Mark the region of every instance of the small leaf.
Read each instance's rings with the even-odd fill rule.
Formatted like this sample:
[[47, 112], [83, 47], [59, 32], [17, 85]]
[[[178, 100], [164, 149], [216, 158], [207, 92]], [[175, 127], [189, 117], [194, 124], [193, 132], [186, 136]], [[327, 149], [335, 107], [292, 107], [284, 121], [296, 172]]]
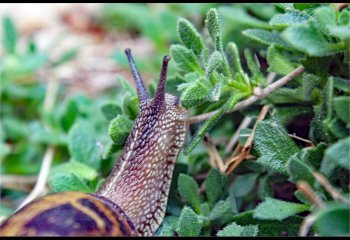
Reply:
[[133, 95], [129, 92], [127, 92], [124, 94], [122, 107], [124, 112], [131, 120], [135, 120], [138, 114], [139, 108], [139, 103], [138, 96], [134, 95]]
[[214, 42], [216, 52], [217, 51], [223, 52], [222, 46], [222, 44], [221, 35], [222, 35], [221, 30], [221, 23], [219, 15], [216, 9], [215, 8], [211, 8], [208, 12], [205, 21], [205, 25], [213, 42]]
[[286, 53], [286, 52], [281, 50], [281, 49], [276, 48], [276, 44], [272, 44], [268, 49], [267, 56], [267, 60], [269, 64], [268, 72], [275, 72], [280, 74], [285, 75], [291, 72], [295, 69], [295, 64], [292, 63], [289, 57]]
[[124, 144], [128, 137], [133, 125], [133, 121], [132, 121], [124, 115], [119, 115], [112, 120], [109, 125], [108, 132], [110, 137], [114, 143], [114, 144], [119, 145], [124, 145]]
[[260, 219], [277, 220], [282, 220], [301, 212], [307, 211], [310, 207], [306, 205], [293, 203], [271, 198], [267, 198], [266, 200], [258, 205], [254, 211], [253, 217], [256, 218]]
[[302, 84], [304, 99], [307, 100], [311, 100], [311, 94], [314, 89], [318, 86], [320, 82], [320, 78], [317, 76], [313, 74], [305, 73], [303, 73], [302, 78]]
[[17, 32], [15, 27], [11, 18], [7, 16], [4, 16], [3, 19], [3, 28], [4, 46], [7, 52], [11, 54], [14, 54], [16, 49], [17, 37]]
[[329, 43], [325, 38], [320, 29], [316, 27], [316, 23], [313, 21], [309, 21], [308, 24], [303, 24], [292, 26], [286, 29], [282, 34], [283, 39], [291, 45], [298, 50], [306, 53], [310, 56], [315, 56], [320, 57], [324, 56], [333, 55], [336, 53], [345, 49], [343, 45]]
[[217, 219], [221, 217], [227, 213], [232, 213], [231, 210], [231, 204], [229, 200], [230, 199], [228, 199], [224, 201], [222, 200], [217, 202], [210, 213], [208, 217], [208, 219], [212, 221]]
[[[344, 168], [349, 169], [350, 169], [350, 163], [349, 165], [350, 155], [350, 136], [348, 137], [340, 140], [328, 148], [325, 152], [325, 156], [324, 158], [329, 160], [330, 161], [334, 164], [336, 164]], [[323, 163], [321, 164], [323, 165], [321, 169], [325, 168], [327, 164]]]
[[243, 231], [244, 227], [239, 225], [234, 222], [228, 225], [224, 228], [222, 230], [218, 231], [217, 236], [223, 237], [226, 236], [241, 236], [241, 235]]
[[106, 103], [101, 106], [101, 110], [105, 118], [110, 121], [111, 120], [117, 116], [117, 115], [122, 114], [122, 110], [120, 106], [117, 104], [111, 102], [107, 102], [109, 103]]
[[349, 205], [341, 204], [332, 204], [322, 208], [316, 213], [316, 219], [314, 225], [316, 229], [320, 236], [350, 236], [350, 221], [349, 223], [350, 210]]
[[222, 64], [223, 66], [223, 57], [221, 53], [217, 51], [214, 51], [210, 56], [207, 67], [206, 68], [206, 77], [208, 78], [213, 72], [215, 70], [221, 66]]
[[269, 24], [279, 29], [282, 29], [299, 23], [303, 23], [307, 21], [309, 18], [309, 14], [308, 16], [305, 12], [297, 11], [289, 11], [289, 12], [282, 14], [276, 14], [269, 22]]
[[331, 79], [332, 77], [334, 82], [334, 87], [346, 93], [350, 93], [350, 87], [349, 80], [343, 79], [344, 78], [334, 77], [332, 75]]
[[177, 64], [180, 69], [186, 72], [194, 72], [199, 71], [197, 72], [203, 73], [203, 71], [198, 62], [193, 52], [193, 51], [190, 50], [181, 45], [171, 45], [170, 49], [171, 55]]
[[75, 58], [77, 55], [79, 51], [79, 47], [76, 47], [69, 50], [60, 56], [57, 60], [52, 63], [52, 67], [56, 67]]
[[307, 181], [312, 187], [315, 180], [312, 174], [314, 170], [306, 163], [301, 160], [300, 159], [297, 155], [293, 155], [288, 161], [287, 163], [288, 171], [291, 177], [290, 181], [294, 182], [295, 183], [298, 181], [302, 180]]
[[241, 64], [239, 52], [237, 46], [234, 42], [229, 42], [226, 48], [227, 59], [230, 67], [234, 70], [235, 73], [239, 73], [243, 74], [244, 72]]
[[350, 125], [350, 97], [348, 96], [341, 96], [333, 98], [334, 103], [335, 111], [338, 117], [343, 121], [349, 125]]
[[254, 86], [263, 85], [265, 81], [264, 77], [261, 71], [260, 70], [260, 64], [255, 54], [253, 58], [253, 56], [250, 50], [249, 49], [245, 49], [244, 53], [247, 61], [248, 67], [250, 71], [252, 76], [251, 79], [252, 83]]
[[94, 130], [89, 122], [85, 121], [77, 121], [70, 129], [68, 135], [68, 148], [71, 155], [75, 160], [86, 164], [95, 168], [98, 167], [99, 163], [98, 159], [100, 151], [98, 150], [96, 138], [95, 140]]
[[259, 183], [258, 194], [260, 199], [263, 200], [264, 200], [269, 197], [272, 197], [274, 193], [273, 194], [273, 190], [271, 186], [271, 181], [269, 176], [267, 174], [259, 179]]
[[177, 22], [177, 28], [178, 34], [183, 44], [189, 49], [193, 50], [193, 51], [196, 55], [200, 55], [204, 47], [203, 42], [200, 35], [193, 25], [187, 20], [183, 18], [179, 18]]
[[178, 190], [180, 194], [185, 200], [189, 202], [196, 212], [199, 213], [200, 211], [200, 206], [199, 191], [197, 182], [190, 176], [182, 173], [181, 172], [178, 178]]
[[79, 114], [79, 108], [75, 100], [71, 98], [66, 103], [61, 114], [61, 118], [60, 116], [62, 128], [66, 131], [68, 131], [74, 123]]
[[60, 164], [53, 167], [50, 171], [49, 177], [53, 176], [56, 174], [62, 174], [73, 173], [79, 177], [79, 178], [84, 179], [91, 181], [97, 177], [97, 172], [92, 168], [87, 165], [77, 161], [73, 160], [71, 160], [71, 161], [63, 163]]
[[198, 236], [200, 232], [202, 227], [202, 223], [199, 218], [196, 214], [190, 207], [186, 206], [182, 209], [182, 210], [178, 223], [176, 230], [176, 231], [179, 235], [180, 236], [194, 236], [194, 237]]
[[257, 173], [248, 173], [250, 174], [246, 174], [238, 176], [233, 186], [234, 190], [234, 195], [237, 197], [242, 197], [246, 195], [250, 192], [251, 192], [255, 185], [256, 181], [257, 178], [259, 174]]
[[274, 120], [268, 120], [260, 121], [257, 125], [255, 133], [254, 144], [254, 149], [256, 149], [260, 156], [257, 161], [267, 167], [267, 168], [283, 174], [287, 175], [287, 167], [286, 165], [289, 157], [298, 152], [299, 150], [295, 143], [290, 139], [287, 132], [281, 125], [277, 118], [274, 118]]
[[60, 174], [56, 174], [52, 177], [48, 179], [48, 182], [53, 192], [74, 191], [84, 192], [87, 193], [92, 192], [92, 188], [91, 190], [86, 183], [76, 175], [73, 173], [62, 173]]
[[221, 174], [219, 170], [212, 168], [214, 169], [211, 169], [205, 181], [206, 197], [207, 195], [208, 202], [212, 205], [218, 200], [223, 192], [226, 180], [226, 179], [225, 175]]
[[194, 82], [189, 84], [189, 86], [182, 92], [181, 99], [181, 103], [184, 108], [188, 109], [195, 106], [199, 105], [205, 102], [207, 99], [210, 92], [210, 88], [208, 86], [203, 80], [204, 79], [199, 79]]
[[253, 40], [265, 45], [270, 45], [275, 44], [276, 46], [288, 49], [291, 49], [291, 47], [287, 42], [283, 40], [278, 32], [274, 32], [261, 29], [247, 29], [242, 32], [242, 34]]

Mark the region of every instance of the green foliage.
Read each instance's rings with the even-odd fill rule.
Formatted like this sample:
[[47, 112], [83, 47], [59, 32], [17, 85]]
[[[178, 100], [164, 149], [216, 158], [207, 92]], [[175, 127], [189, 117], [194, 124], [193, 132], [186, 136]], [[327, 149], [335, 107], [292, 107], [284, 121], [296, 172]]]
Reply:
[[264, 202], [260, 203], [255, 209], [254, 212], [253, 217], [258, 219], [277, 220], [282, 220], [301, 212], [307, 211], [309, 208], [309, 206], [293, 203], [283, 201], [276, 199], [271, 198], [267, 198]]
[[178, 190], [182, 197], [191, 204], [191, 205], [195, 210], [198, 214], [200, 211], [200, 202], [198, 192], [198, 185], [194, 179], [191, 176], [184, 174], [181, 173], [178, 178]]
[[108, 131], [110, 137], [114, 143], [114, 144], [119, 145], [124, 145], [131, 130], [133, 123], [133, 122], [124, 115], [120, 115], [111, 120]]
[[181, 236], [198, 236], [200, 232], [202, 225], [201, 221], [194, 211], [189, 207], [184, 207], [182, 211], [176, 228], [176, 232]]
[[258, 232], [258, 225], [253, 225], [241, 226], [233, 222], [221, 230], [217, 233], [217, 236], [223, 237], [224, 236], [257, 236]]

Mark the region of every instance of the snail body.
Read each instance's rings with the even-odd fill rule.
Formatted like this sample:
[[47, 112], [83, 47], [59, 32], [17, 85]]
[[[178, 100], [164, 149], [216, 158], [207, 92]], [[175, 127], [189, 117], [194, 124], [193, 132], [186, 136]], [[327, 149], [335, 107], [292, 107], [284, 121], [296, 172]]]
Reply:
[[0, 227], [0, 235], [23, 236], [47, 235], [64, 236], [150, 236], [156, 231], [164, 218], [174, 165], [178, 154], [185, 140], [186, 124], [188, 113], [181, 105], [179, 99], [165, 92], [167, 68], [170, 57], [165, 55], [156, 94], [154, 98], [149, 97], [131, 55], [130, 49], [126, 49], [126, 54], [128, 58], [134, 78], [140, 105], [139, 112], [125, 145], [123, 152], [112, 171], [101, 188], [94, 194], [90, 194], [75, 192], [66, 192], [51, 194], [30, 203], [16, 212], [3, 222]]

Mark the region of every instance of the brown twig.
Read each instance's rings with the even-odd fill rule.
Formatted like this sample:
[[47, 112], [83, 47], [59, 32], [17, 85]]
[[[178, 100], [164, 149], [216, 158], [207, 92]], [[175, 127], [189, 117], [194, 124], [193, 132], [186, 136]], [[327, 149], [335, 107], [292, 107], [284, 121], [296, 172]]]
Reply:
[[321, 173], [317, 172], [313, 172], [313, 175], [315, 178], [326, 190], [335, 200], [345, 203], [350, 204], [350, 203], [349, 199], [347, 199], [340, 194], [329, 182]]
[[37, 180], [37, 175], [31, 176], [11, 175], [2, 175], [4, 176], [0, 176], [0, 182], [2, 187], [13, 189], [17, 190], [28, 191], [32, 188], [31, 185], [35, 184], [35, 183]]
[[206, 140], [204, 142], [207, 147], [208, 147], [208, 151], [210, 159], [210, 163], [213, 165], [211, 166], [218, 169], [222, 172], [226, 171], [225, 170], [223, 161], [218, 152], [215, 145], [209, 135], [207, 134], [204, 139]]
[[[268, 106], [264, 106], [261, 110], [261, 111], [253, 128], [252, 132], [246, 141], [244, 146], [243, 147], [243, 148], [239, 155], [231, 160], [226, 162], [225, 167], [226, 170], [225, 171], [228, 176], [246, 157], [250, 152], [253, 142], [254, 138], [255, 130], [258, 122], [264, 119], [269, 110]], [[231, 164], [232, 162], [232, 166]]]
[[[251, 105], [252, 104], [261, 99], [266, 97], [272, 92], [283, 86], [290, 81], [298, 76], [303, 73], [305, 68], [302, 66], [300, 66], [293, 71], [275, 82], [263, 89], [259, 94], [260, 95], [254, 95], [245, 100], [238, 103], [235, 106], [231, 112], [233, 112], [244, 108]], [[209, 118], [216, 114], [219, 110], [216, 110], [211, 112], [195, 116], [190, 118], [188, 121], [189, 124], [200, 122]]]
[[308, 200], [314, 204], [315, 204], [316, 207], [320, 208], [325, 205], [324, 204], [323, 202], [317, 195], [307, 182], [303, 180], [299, 181], [298, 181], [296, 185], [297, 187]]
[[310, 215], [306, 216], [301, 224], [298, 232], [298, 236], [307, 236], [308, 233], [311, 227], [316, 219], [316, 216], [312, 214], [308, 214]]
[[311, 145], [312, 147], [316, 147], [314, 145], [310, 140], [299, 137], [294, 134], [287, 134], [291, 137], [307, 143]]

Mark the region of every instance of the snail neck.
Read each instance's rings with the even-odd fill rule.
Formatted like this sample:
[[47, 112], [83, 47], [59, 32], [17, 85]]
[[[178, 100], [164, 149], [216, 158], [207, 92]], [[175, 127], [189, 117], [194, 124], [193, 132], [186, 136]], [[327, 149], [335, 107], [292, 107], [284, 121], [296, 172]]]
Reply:
[[136, 228], [141, 235], [148, 236], [154, 233], [161, 223], [165, 214], [166, 207], [175, 161], [185, 139], [185, 122], [174, 119], [174, 115], [169, 112], [166, 106], [159, 108], [153, 108], [141, 109], [140, 113], [136, 120], [132, 130], [129, 136], [123, 152], [112, 172], [97, 194], [107, 198], [116, 203], [128, 216], [134, 224]]

